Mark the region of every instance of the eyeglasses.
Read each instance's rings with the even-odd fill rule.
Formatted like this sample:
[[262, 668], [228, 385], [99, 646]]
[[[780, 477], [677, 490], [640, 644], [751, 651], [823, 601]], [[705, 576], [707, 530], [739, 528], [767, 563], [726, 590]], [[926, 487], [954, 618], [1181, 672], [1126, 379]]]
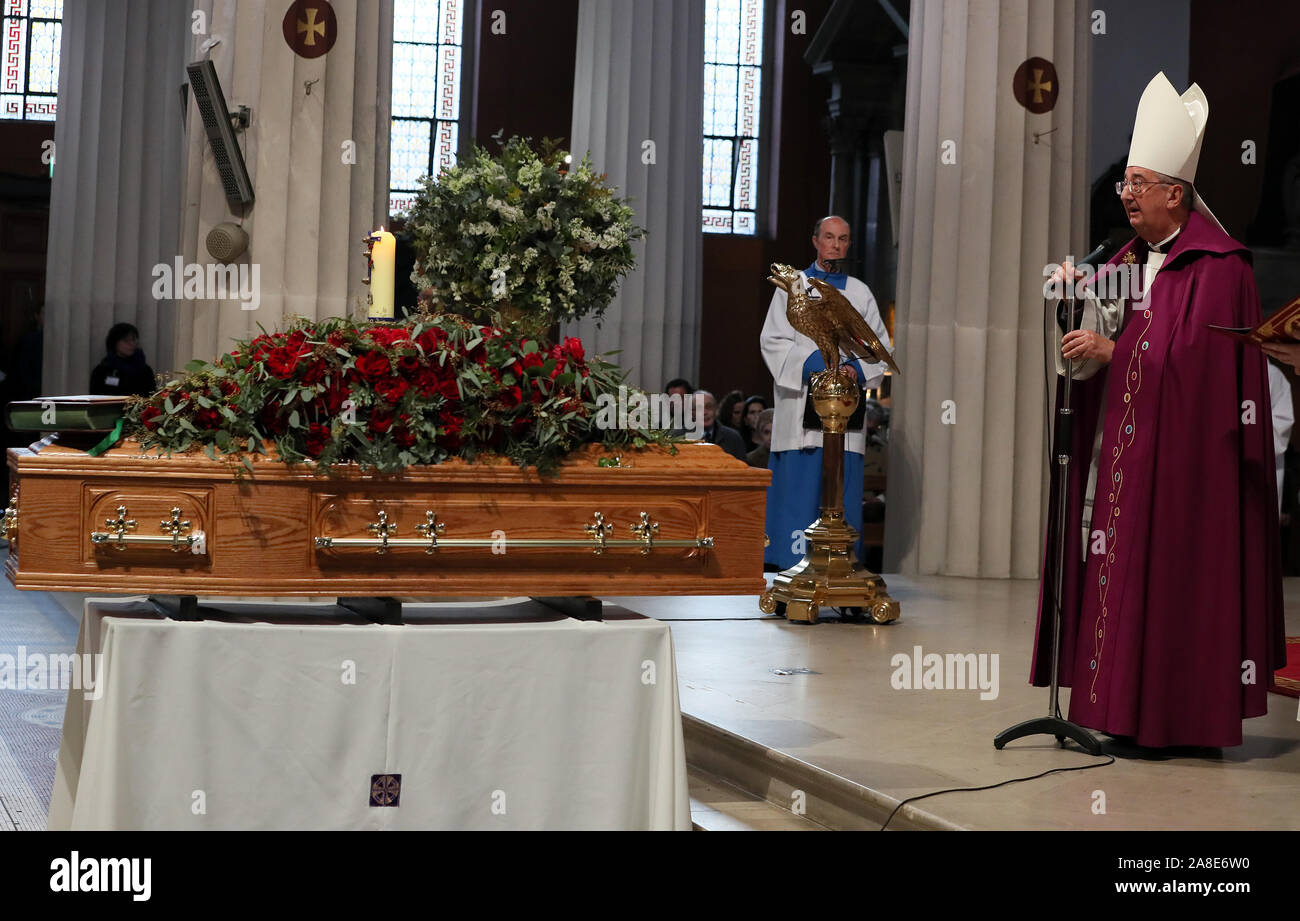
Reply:
[[1120, 181], [1115, 183], [1115, 190], [1117, 195], [1122, 195], [1126, 186], [1127, 186], [1134, 196], [1139, 196], [1147, 186], [1162, 185], [1171, 185], [1175, 183], [1161, 181], [1145, 180], [1140, 178], [1133, 180], [1128, 180]]

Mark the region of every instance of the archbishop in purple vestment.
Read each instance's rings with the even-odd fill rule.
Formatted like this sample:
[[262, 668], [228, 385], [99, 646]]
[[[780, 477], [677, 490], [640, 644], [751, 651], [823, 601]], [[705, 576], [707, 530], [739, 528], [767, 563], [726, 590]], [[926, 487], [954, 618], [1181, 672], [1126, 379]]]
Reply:
[[[1069, 718], [1075, 723], [1152, 746], [1232, 746], [1242, 743], [1242, 718], [1264, 715], [1271, 673], [1285, 664], [1273, 448], [1266, 361], [1261, 352], [1208, 329], [1209, 324], [1241, 328], [1262, 320], [1248, 251], [1195, 211], [1173, 244], [1145, 302], [1128, 301], [1110, 367], [1072, 393], [1078, 415], [1096, 419], [1099, 402], [1102, 431], [1086, 564], [1081, 561], [1081, 531], [1068, 526], [1060, 683], [1071, 688]], [[1077, 522], [1094, 432], [1077, 427], [1071, 523]], [[1051, 603], [1041, 605], [1033, 684], [1046, 685], [1050, 676]], [[1109, 264], [1120, 264], [1129, 251], [1145, 257], [1146, 244], [1137, 238]], [[1054, 548], [1048, 547], [1046, 598], [1054, 583]]]
[[[1142, 96], [1126, 180], [1117, 187], [1137, 234], [1095, 277], [1094, 291], [1127, 265], [1143, 290], [1111, 301], [1115, 334], [1076, 333], [1066, 339], [1066, 358], [1095, 358], [1102, 369], [1072, 390], [1075, 425], [1066, 535], [1060, 681], [1070, 688], [1069, 720], [1147, 746], [1233, 746], [1242, 743], [1242, 719], [1264, 715], [1273, 671], [1285, 665], [1278, 514], [1266, 358], [1258, 351], [1208, 327], [1252, 327], [1262, 320], [1249, 252], [1224, 231], [1190, 186], [1208, 107], [1195, 85], [1180, 99], [1161, 74]], [[1050, 680], [1055, 551], [1048, 538], [1031, 681], [1045, 686]], [[1181, 117], [1197, 118], [1190, 164], [1176, 161]], [[1090, 521], [1084, 512], [1090, 464], [1097, 438]], [[1167, 119], [1149, 117], [1162, 106]]]

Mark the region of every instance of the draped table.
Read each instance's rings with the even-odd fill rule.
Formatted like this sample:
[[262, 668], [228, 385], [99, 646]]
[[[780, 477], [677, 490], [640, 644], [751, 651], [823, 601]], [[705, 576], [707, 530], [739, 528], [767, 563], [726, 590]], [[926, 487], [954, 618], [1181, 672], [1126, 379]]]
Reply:
[[405, 625], [370, 624], [325, 604], [222, 604], [204, 608], [201, 622], [161, 619], [143, 598], [86, 600], [77, 653], [100, 654], [97, 692], [69, 691], [48, 828], [52, 829], [691, 829], [676, 673], [669, 627], [662, 623], [607, 604], [605, 622], [574, 621], [526, 599], [406, 607]]

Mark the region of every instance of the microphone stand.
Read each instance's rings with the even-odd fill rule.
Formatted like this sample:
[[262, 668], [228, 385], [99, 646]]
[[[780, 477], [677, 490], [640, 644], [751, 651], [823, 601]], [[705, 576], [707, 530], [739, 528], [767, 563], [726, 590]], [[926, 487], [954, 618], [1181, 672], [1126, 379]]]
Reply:
[[[1057, 504], [1057, 512], [1053, 526], [1056, 551], [1053, 608], [1051, 677], [1048, 716], [1023, 721], [997, 734], [994, 740], [995, 749], [1001, 750], [1009, 741], [1033, 735], [1053, 735], [1062, 746], [1066, 738], [1072, 739], [1090, 754], [1101, 755], [1101, 746], [1096, 737], [1086, 729], [1061, 717], [1059, 706], [1059, 667], [1062, 625], [1066, 531], [1067, 526], [1071, 458], [1073, 411], [1070, 404], [1072, 377], [1072, 360], [1067, 360], [1060, 407], [1055, 421], [1054, 442], [1056, 449], [1055, 459], [1058, 472], [1054, 493]], [[1068, 331], [1076, 330], [1076, 299], [1073, 295], [1074, 283], [1070, 280], [1071, 297], [1065, 298]]]

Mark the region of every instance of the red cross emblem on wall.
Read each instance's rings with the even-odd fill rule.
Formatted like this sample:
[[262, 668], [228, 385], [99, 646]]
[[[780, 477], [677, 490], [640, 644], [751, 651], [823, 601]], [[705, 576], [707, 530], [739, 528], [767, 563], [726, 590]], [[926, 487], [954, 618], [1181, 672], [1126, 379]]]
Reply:
[[310, 59], [322, 56], [332, 48], [337, 38], [338, 28], [336, 15], [328, 0], [294, 0], [287, 10], [281, 25], [286, 43], [299, 56]]
[[1036, 114], [1041, 114], [1052, 110], [1058, 100], [1060, 91], [1059, 79], [1054, 66], [1051, 62], [1040, 57], [1032, 57], [1021, 64], [1013, 77], [1013, 92], [1016, 100], [1030, 112]]

